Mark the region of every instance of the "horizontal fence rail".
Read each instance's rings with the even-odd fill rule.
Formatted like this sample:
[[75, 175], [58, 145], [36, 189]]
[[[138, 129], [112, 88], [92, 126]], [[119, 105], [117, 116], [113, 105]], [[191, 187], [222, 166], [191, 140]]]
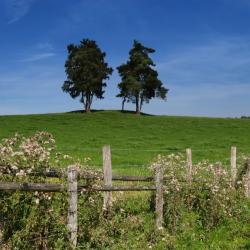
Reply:
[[[27, 183], [7, 182], [0, 182], [0, 190], [5, 191], [24, 191], [31, 192], [35, 191], [46, 192], [62, 192], [67, 191], [67, 187], [66, 186], [62, 184], [40, 183]], [[79, 192], [83, 192], [106, 191], [151, 191], [156, 190], [156, 186], [128, 186], [124, 185], [120, 186], [96, 186], [82, 185], [78, 185], [77, 191]]]
[[0, 190], [9, 191], [32, 191], [51, 192], [62, 192], [67, 188], [62, 184], [58, 184], [32, 183], [26, 183], [8, 182], [0, 182]]

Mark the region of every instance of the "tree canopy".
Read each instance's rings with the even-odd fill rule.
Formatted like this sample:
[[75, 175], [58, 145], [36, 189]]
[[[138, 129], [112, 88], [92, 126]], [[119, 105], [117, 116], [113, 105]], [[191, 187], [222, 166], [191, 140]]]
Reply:
[[135, 40], [132, 48], [129, 53], [129, 59], [126, 64], [120, 65], [117, 69], [121, 77], [121, 81], [118, 85], [120, 92], [117, 96], [123, 98], [123, 103], [122, 108], [124, 108], [124, 102], [131, 102], [136, 104], [136, 113], [140, 114], [144, 102], [148, 103], [151, 99], [156, 97], [165, 100], [167, 95], [168, 90], [164, 87], [162, 82], [158, 78], [158, 74], [156, 70], [154, 70], [155, 64], [149, 56], [150, 53], [154, 53], [156, 51], [154, 49], [145, 47], [139, 42]]
[[65, 71], [67, 75], [67, 79], [64, 83], [62, 87], [62, 91], [69, 93], [72, 98], [80, 97], [80, 101], [84, 104], [85, 111], [90, 113], [92, 101], [94, 97], [101, 99], [103, 98], [104, 90], [103, 90], [106, 85], [105, 80], [109, 79], [109, 75], [111, 75], [113, 70], [105, 61], [106, 53], [102, 52], [94, 40], [84, 39], [77, 45], [71, 44], [67, 46], [68, 52], [68, 57], [65, 63]]

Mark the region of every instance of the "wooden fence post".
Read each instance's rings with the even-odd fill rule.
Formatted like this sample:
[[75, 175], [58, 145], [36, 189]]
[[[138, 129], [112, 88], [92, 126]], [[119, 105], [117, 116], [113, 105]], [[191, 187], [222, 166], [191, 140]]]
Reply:
[[192, 180], [192, 152], [190, 148], [188, 148], [186, 149], [187, 163], [187, 178], [188, 182], [191, 182]]
[[247, 162], [247, 166], [245, 179], [244, 183], [245, 189], [245, 196], [248, 198], [250, 198], [250, 159], [248, 159]]
[[77, 180], [78, 174], [77, 167], [73, 165], [68, 167], [68, 176], [67, 174], [68, 180], [68, 186], [69, 200], [68, 219], [68, 224], [67, 224], [69, 232], [70, 232], [70, 241], [74, 249], [76, 247], [77, 243], [77, 196], [77, 191], [78, 187]]
[[237, 147], [233, 146], [231, 148], [231, 177], [232, 185], [235, 186], [236, 178], [237, 174], [237, 170], [236, 159], [237, 161], [236, 154], [236, 148]]
[[163, 207], [164, 203], [163, 196], [163, 169], [161, 165], [159, 163], [156, 167], [155, 172], [155, 176], [156, 194], [155, 208], [156, 210], [156, 228], [160, 230], [163, 229]]
[[[108, 187], [112, 187], [112, 175], [111, 156], [111, 152], [110, 147], [109, 145], [105, 145], [103, 148], [103, 165], [104, 181], [104, 185]], [[107, 215], [109, 211], [112, 204], [112, 193], [110, 192], [104, 192], [103, 213]]]
[[[0, 225], [0, 247], [2, 243], [3, 242], [4, 230], [4, 225], [2, 222]], [[3, 249], [4, 249], [4, 248], [3, 247]]]

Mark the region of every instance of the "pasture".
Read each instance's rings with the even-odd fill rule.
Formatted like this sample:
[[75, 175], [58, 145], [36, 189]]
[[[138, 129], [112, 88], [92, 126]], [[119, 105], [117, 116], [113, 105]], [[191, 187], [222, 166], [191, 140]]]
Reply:
[[89, 114], [75, 113], [66, 113], [35, 115], [0, 116], [0, 139], [13, 136], [17, 132], [27, 136], [33, 134], [37, 131], [47, 131], [53, 134], [56, 140], [57, 150], [75, 157], [82, 159], [85, 157], [91, 157], [90, 165], [101, 168], [102, 164], [102, 146], [106, 144], [111, 144], [113, 169], [116, 173], [123, 174], [145, 174], [147, 171], [147, 166], [157, 154], [167, 154], [180, 152], [185, 154], [185, 149], [189, 147], [192, 148], [194, 162], [201, 160], [207, 159], [213, 162], [217, 161], [221, 161], [225, 164], [229, 164], [230, 154], [230, 147], [233, 145], [237, 146], [238, 155], [243, 154], [250, 153], [250, 120], [246, 119], [192, 117], [158, 116], [145, 115], [137, 116], [131, 113], [122, 113], [118, 111], [97, 111]]

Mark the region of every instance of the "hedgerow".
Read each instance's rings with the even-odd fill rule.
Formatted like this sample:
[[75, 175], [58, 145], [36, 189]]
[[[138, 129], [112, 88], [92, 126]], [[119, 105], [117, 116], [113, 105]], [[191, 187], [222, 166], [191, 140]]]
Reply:
[[[125, 194], [124, 192], [114, 193], [112, 208], [108, 216], [103, 216], [102, 209], [103, 198], [101, 193], [93, 192], [81, 192], [78, 196], [78, 249], [207, 249], [208, 244], [213, 246], [209, 249], [235, 249], [239, 248], [246, 249], [250, 246], [250, 205], [244, 194], [245, 158], [240, 162], [236, 185], [232, 185], [230, 173], [221, 163], [212, 163], [205, 161], [195, 164], [192, 171], [192, 179], [187, 179], [187, 167], [183, 154], [172, 154], [167, 156], [159, 155], [151, 165], [152, 173], [158, 163], [162, 166], [164, 174], [164, 227], [160, 231], [155, 228], [154, 217], [154, 197], [144, 193]], [[60, 193], [38, 192], [14, 192], [0, 191], [0, 229], [1, 249], [71, 249], [68, 238], [67, 220], [68, 206], [67, 192]], [[74, 164], [87, 173], [102, 176], [98, 172], [87, 167], [88, 159], [83, 162], [60, 153], [56, 151], [55, 141], [52, 135], [46, 132], [39, 132], [29, 138], [17, 134], [12, 138], [3, 140], [0, 146], [0, 181], [36, 183], [58, 182], [66, 184], [66, 171], [61, 164], [68, 165]], [[61, 177], [49, 178], [41, 174], [52, 168], [62, 173]], [[98, 178], [95, 182], [93, 179], [89, 185], [100, 185]]]

